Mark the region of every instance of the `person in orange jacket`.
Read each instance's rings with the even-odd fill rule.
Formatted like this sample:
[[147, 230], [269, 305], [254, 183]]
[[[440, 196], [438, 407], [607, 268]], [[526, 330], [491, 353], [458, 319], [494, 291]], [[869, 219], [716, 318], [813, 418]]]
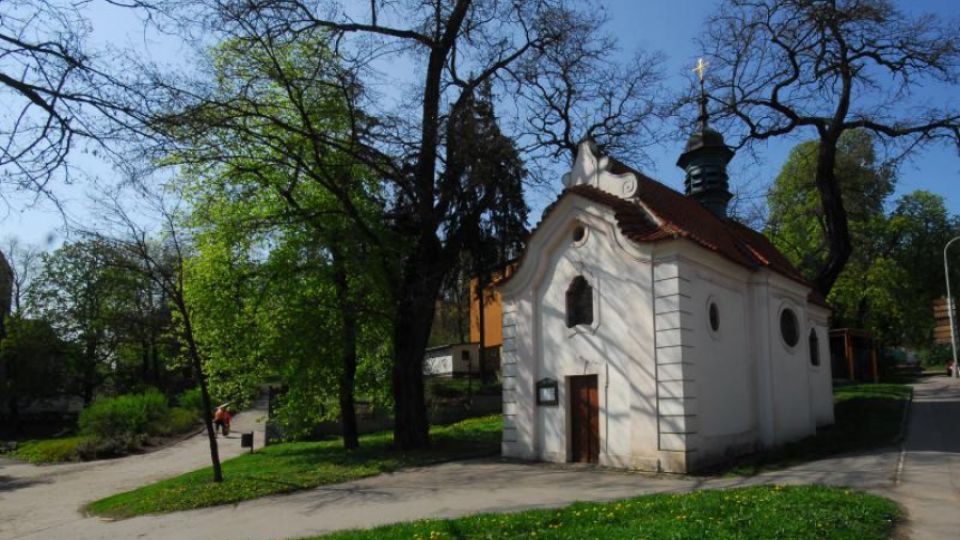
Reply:
[[227, 408], [228, 404], [224, 404], [217, 407], [213, 419], [214, 419], [215, 431], [219, 430], [224, 436], [228, 436], [232, 417]]

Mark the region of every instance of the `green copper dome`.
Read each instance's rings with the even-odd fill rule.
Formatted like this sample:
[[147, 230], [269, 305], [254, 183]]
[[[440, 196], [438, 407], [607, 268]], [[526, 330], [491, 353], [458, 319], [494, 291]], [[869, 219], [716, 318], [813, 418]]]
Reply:
[[704, 93], [701, 97], [701, 113], [697, 129], [690, 136], [683, 152], [677, 162], [677, 166], [685, 170], [685, 194], [695, 199], [712, 212], [722, 218], [726, 217], [728, 203], [733, 194], [729, 193], [726, 166], [734, 155], [734, 151], [725, 144], [722, 134], [708, 126], [706, 107], [706, 96]]

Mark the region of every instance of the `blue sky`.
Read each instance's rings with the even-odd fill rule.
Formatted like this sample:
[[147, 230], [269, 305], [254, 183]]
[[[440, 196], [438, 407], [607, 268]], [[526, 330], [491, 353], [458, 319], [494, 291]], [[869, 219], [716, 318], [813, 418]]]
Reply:
[[[711, 0], [683, 0], [661, 1], [614, 0], [604, 3], [610, 16], [609, 30], [620, 39], [620, 51], [614, 53], [628, 56], [638, 48], [663, 51], [666, 58], [664, 68], [668, 76], [667, 84], [677, 90], [690, 83], [689, 72], [700, 53], [693, 40], [701, 30], [704, 16], [713, 10], [716, 2]], [[937, 146], [917, 153], [901, 169], [896, 191], [896, 197], [917, 189], [925, 189], [943, 195], [952, 214], [960, 214], [960, 160], [955, 146]], [[175, 63], [184, 56], [184, 51], [175, 40], [144, 34], [137, 20], [126, 12], [99, 2], [89, 4], [93, 30], [91, 37], [95, 44], [130, 45], [161, 63]], [[42, 247], [54, 247], [65, 238], [62, 215], [50, 204], [43, 201], [32, 203], [30, 198], [13, 196], [10, 208], [0, 208], [0, 239], [11, 236]], [[813, 137], [813, 133], [800, 132], [796, 136], [771, 142], [758, 149], [760, 162], [756, 163], [746, 156], [738, 156], [733, 162], [731, 179], [734, 189], [749, 184], [752, 189], [766, 185], [774, 178], [792, 146], [798, 142]], [[682, 189], [682, 172], [674, 165], [682, 143], [683, 133], [676, 133], [649, 151], [652, 162], [645, 172], [676, 189]], [[85, 180], [70, 186], [59, 186], [57, 192], [70, 219], [88, 226], [96, 218], [89, 210], [88, 195], [92, 180]], [[899, 1], [901, 8], [910, 13], [934, 12], [946, 19], [960, 21], [960, 2], [948, 0]], [[955, 89], [939, 87], [921, 90], [923, 97], [933, 103], [951, 104], [960, 108], [960, 93]], [[87, 155], [77, 155], [74, 161], [93, 178], [109, 181], [112, 175], [110, 168]], [[531, 224], [536, 223], [543, 207], [550, 202], [551, 193], [531, 193], [528, 201], [532, 207]], [[552, 191], [560, 190], [559, 177]]]
[[[666, 68], [671, 74], [670, 84], [678, 88], [688, 83], [688, 72], [695, 64], [700, 53], [693, 40], [702, 29], [704, 14], [713, 10], [714, 1], [682, 0], [643, 2], [636, 0], [616, 0], [607, 3], [611, 21], [611, 30], [620, 37], [622, 49], [629, 52], [637, 47], [662, 50], [666, 55]], [[949, 211], [955, 214], [960, 213], [960, 161], [956, 146], [938, 146], [916, 153], [901, 169], [895, 197], [919, 189], [929, 190], [945, 197]], [[816, 133], [808, 131], [771, 142], [760, 149], [761, 164], [755, 164], [745, 156], [736, 156], [732, 165], [731, 183], [750, 182], [767, 184], [774, 179], [791, 149], [797, 142], [814, 138]], [[681, 149], [679, 143], [652, 150], [654, 168], [647, 173], [676, 189], [682, 189], [683, 172], [674, 165]], [[905, 12], [914, 14], [935, 13], [944, 18], [960, 22], [960, 2], [953, 0], [914, 0], [896, 2]], [[940, 87], [922, 91], [925, 99], [960, 107], [960, 90]]]

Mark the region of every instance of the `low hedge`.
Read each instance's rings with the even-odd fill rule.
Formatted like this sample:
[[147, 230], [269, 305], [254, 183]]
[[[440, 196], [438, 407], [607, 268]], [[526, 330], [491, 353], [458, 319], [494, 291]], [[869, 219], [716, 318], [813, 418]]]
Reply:
[[78, 449], [88, 442], [89, 437], [81, 436], [65, 437], [27, 441], [17, 445], [15, 449], [9, 452], [10, 457], [35, 464], [64, 462], [77, 460], [80, 456]]
[[149, 443], [150, 437], [163, 437], [187, 432], [194, 428], [200, 421], [200, 411], [191, 408], [177, 407], [169, 407], [165, 396], [154, 388], [140, 394], [127, 394], [109, 398], [99, 399], [81, 413], [79, 424], [81, 433], [87, 437], [77, 448], [78, 455], [83, 459], [93, 459], [123, 455]]
[[98, 399], [80, 414], [79, 433], [73, 436], [29, 441], [13, 445], [6, 452], [11, 457], [34, 463], [43, 463], [98, 459], [121, 456], [151, 444], [151, 437], [166, 437], [186, 433], [200, 426], [201, 411], [191, 406], [189, 398], [184, 399], [182, 394], [178, 400], [180, 407], [169, 407], [165, 396], [154, 388], [139, 394], [130, 394]]
[[204, 409], [200, 388], [193, 388], [185, 391], [178, 395], [176, 399], [176, 403], [180, 407], [197, 413], [198, 417], [202, 416]]
[[159, 421], [157, 429], [161, 435], [174, 435], [187, 432], [198, 426], [200, 421], [200, 414], [196, 411], [178, 407], [174, 407], [169, 409], [167, 416]]
[[79, 423], [81, 433], [102, 439], [111, 439], [120, 440], [134, 438], [140, 436], [159, 435], [158, 428], [169, 412], [167, 398], [154, 388], [140, 394], [127, 394], [109, 398], [98, 399], [80, 414]]

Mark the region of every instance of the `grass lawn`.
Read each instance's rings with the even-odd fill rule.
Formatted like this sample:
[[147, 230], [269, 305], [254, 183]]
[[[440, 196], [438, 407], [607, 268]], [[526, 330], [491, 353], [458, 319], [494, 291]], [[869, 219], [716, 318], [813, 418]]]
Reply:
[[800, 462], [807, 461], [841, 453], [895, 443], [899, 432], [903, 413], [912, 390], [910, 386], [899, 384], [856, 384], [834, 388], [835, 424], [818, 431], [817, 435], [786, 445], [772, 451], [751, 456], [722, 472], [739, 475], [752, 475], [766, 470], [780, 468]]
[[271, 495], [357, 479], [412, 466], [424, 465], [447, 460], [494, 453], [499, 450], [502, 423], [499, 415], [466, 420], [447, 426], [431, 428], [433, 446], [427, 450], [404, 453], [391, 449], [392, 433], [382, 433], [361, 437], [361, 448], [353, 451], [344, 451], [340, 440], [278, 444], [223, 462], [224, 483], [213, 483], [211, 468], [202, 469], [93, 502], [85, 509], [92, 514], [121, 518], [151, 513], [171, 512], [230, 503]]
[[579, 503], [560, 509], [527, 511], [514, 514], [483, 514], [448, 520], [427, 520], [363, 530], [347, 531], [321, 537], [328, 540], [455, 539], [541, 538], [548, 539], [655, 539], [688, 540], [717, 539], [758, 540], [785, 539], [887, 540], [900, 513], [895, 503], [887, 499], [856, 491], [818, 486], [758, 486], [726, 490], [707, 490], [678, 495], [653, 495], [609, 503]]
[[77, 448], [89, 438], [85, 436], [71, 436], [27, 441], [19, 443], [16, 449], [4, 454], [8, 457], [36, 464], [72, 461], [78, 461]]

